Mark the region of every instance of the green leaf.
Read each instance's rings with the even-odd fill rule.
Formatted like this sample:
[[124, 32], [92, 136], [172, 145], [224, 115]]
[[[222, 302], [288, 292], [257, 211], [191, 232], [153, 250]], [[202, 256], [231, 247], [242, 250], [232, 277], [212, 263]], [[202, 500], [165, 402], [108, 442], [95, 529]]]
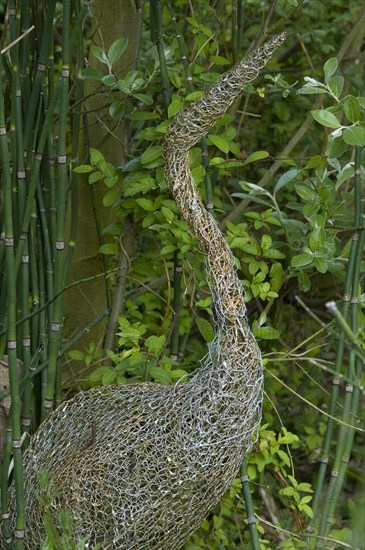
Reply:
[[97, 80], [101, 80], [104, 76], [102, 72], [92, 67], [86, 67], [81, 70], [81, 78], [86, 79], [84, 78], [89, 78]]
[[297, 273], [298, 282], [300, 286], [301, 289], [305, 292], [307, 292], [311, 287], [311, 281], [307, 273], [303, 271], [299, 271], [298, 275]]
[[295, 492], [295, 490], [292, 486], [288, 486], [284, 488], [279, 490], [279, 492], [281, 495], [288, 496], [293, 496]]
[[116, 375], [115, 369], [111, 368], [107, 371], [105, 371], [101, 378], [101, 381], [103, 385], [108, 385], [112, 384], [115, 381]]
[[105, 75], [101, 80], [104, 85], [108, 87], [112, 87], [116, 82], [116, 79], [114, 75], [110, 74], [111, 75]]
[[256, 452], [254, 458], [255, 461], [259, 472], [262, 472], [264, 469], [266, 465], [266, 460], [262, 452]]
[[164, 206], [162, 206], [161, 211], [168, 222], [171, 223], [175, 217], [173, 212], [168, 208]]
[[354, 123], [360, 120], [361, 114], [361, 107], [356, 97], [350, 95], [345, 98], [343, 105], [345, 114], [345, 115], [348, 120], [350, 123]]
[[244, 166], [255, 161], [263, 159], [269, 157], [269, 153], [267, 151], [259, 150], [261, 151], [257, 151], [249, 155], [245, 161], [244, 160], [243, 166]]
[[94, 44], [92, 44], [90, 50], [91, 54], [95, 57], [102, 63], [108, 65], [109, 65], [109, 61], [105, 53], [101, 47], [97, 46]]
[[103, 179], [104, 175], [103, 173], [99, 171], [96, 171], [91, 173], [88, 179], [89, 184], [92, 184]]
[[107, 55], [109, 62], [111, 66], [117, 62], [124, 53], [128, 45], [128, 38], [125, 37], [117, 39], [115, 42], [113, 42], [109, 48]]
[[301, 505], [301, 511], [303, 511], [308, 517], [312, 518], [313, 516], [313, 512], [311, 508], [307, 505], [303, 505], [302, 507]]
[[168, 244], [164, 246], [163, 246], [160, 252], [161, 255], [169, 255], [176, 251], [176, 246], [172, 244]]
[[341, 126], [338, 120], [334, 114], [329, 111], [322, 109], [320, 110], [315, 110], [311, 111], [311, 113], [314, 119], [321, 124], [327, 127], [334, 128], [338, 128]]
[[141, 193], [143, 194], [152, 189], [156, 187], [156, 182], [154, 178], [150, 176], [145, 176], [136, 182], [132, 181], [128, 184], [125, 190], [124, 195], [126, 197], [130, 197]]
[[151, 212], [155, 210], [155, 207], [153, 202], [151, 199], [143, 198], [140, 198], [136, 199], [137, 204], [144, 210]]
[[309, 184], [305, 184], [301, 185], [299, 184], [295, 186], [295, 190], [298, 195], [306, 201], [311, 201], [314, 197], [315, 195], [313, 191], [308, 185]]
[[289, 467], [290, 465], [290, 461], [288, 456], [287, 453], [282, 450], [278, 450], [277, 453], [285, 464]]
[[109, 113], [112, 118], [120, 117], [125, 107], [125, 103], [119, 100], [116, 100], [112, 102], [109, 107]]
[[113, 255], [118, 254], [119, 250], [118, 244], [116, 243], [106, 243], [108, 244], [104, 244], [99, 248], [99, 252], [102, 254], [109, 255]]
[[255, 337], [262, 339], [269, 340], [273, 340], [279, 338], [280, 334], [278, 330], [271, 327], [261, 327], [259, 328], [255, 328], [253, 331]]
[[343, 139], [346, 144], [356, 146], [361, 146], [359, 147], [365, 146], [365, 127], [358, 125], [356, 126], [352, 126], [345, 129], [343, 133]]
[[134, 97], [146, 105], [152, 105], [154, 101], [152, 97], [150, 95], [139, 93], [133, 93], [133, 97]]
[[312, 256], [304, 253], [294, 256], [291, 260], [291, 266], [295, 268], [300, 268], [312, 264], [313, 260]]
[[118, 175], [113, 175], [115, 176], [109, 176], [104, 178], [104, 182], [106, 186], [110, 188], [114, 186], [118, 181]]
[[233, 193], [232, 195], [233, 197], [237, 197], [242, 199], [251, 201], [269, 207], [271, 206], [269, 202], [262, 199], [252, 194], [244, 193]]
[[239, 185], [245, 190], [249, 189], [250, 191], [252, 190], [256, 196], [258, 194], [263, 194], [267, 196], [270, 196], [270, 194], [267, 190], [260, 186], [256, 184], [250, 182], [244, 181], [239, 181]]
[[314, 264], [318, 272], [319, 271], [321, 273], [326, 273], [328, 270], [328, 264], [324, 259], [317, 257], [315, 257], [314, 260]]
[[194, 101], [198, 99], [203, 95], [203, 91], [196, 91], [188, 94], [185, 99], [187, 101]]
[[309, 237], [309, 245], [311, 249], [313, 252], [317, 252], [321, 250], [323, 248], [326, 241], [326, 235], [325, 231], [323, 227], [316, 227], [311, 233]]
[[300, 88], [297, 92], [298, 95], [308, 95], [317, 94], [328, 93], [326, 89], [316, 86], [314, 86], [307, 84]]
[[187, 371], [186, 371], [182, 369], [176, 369], [171, 371], [170, 372], [171, 377], [173, 380], [177, 380], [188, 374]]
[[263, 256], [271, 260], [279, 259], [283, 259], [285, 258], [285, 254], [274, 248], [271, 248], [271, 249], [264, 252]]
[[98, 150], [94, 148], [90, 148], [90, 155], [91, 161], [95, 164], [97, 164], [101, 162], [105, 162], [105, 159], [102, 153]]
[[209, 162], [209, 166], [215, 166], [226, 163], [225, 159], [221, 157], [212, 157]]
[[145, 340], [145, 345], [149, 351], [150, 352], [154, 354], [155, 354], [161, 351], [164, 345], [166, 339], [165, 335], [158, 336], [152, 335]]
[[325, 81], [327, 84], [332, 75], [336, 72], [338, 65], [338, 63], [337, 58], [333, 57], [329, 59], [328, 59], [324, 65], [323, 69], [324, 71]]
[[212, 342], [214, 338], [214, 331], [212, 325], [205, 319], [198, 317], [196, 319], [196, 323], [201, 334], [206, 342]]
[[73, 359], [79, 361], [85, 360], [84, 359], [85, 356], [84, 353], [78, 350], [72, 350], [68, 352], [68, 356]]
[[214, 64], [219, 65], [229, 65], [230, 63], [230, 62], [227, 58], [217, 55], [213, 55], [211, 58]]
[[280, 433], [278, 440], [278, 443], [281, 445], [285, 445], [300, 441], [299, 440], [299, 437], [291, 432], [287, 432], [285, 429], [283, 437]]
[[[310, 483], [305, 482], [301, 482], [303, 483], [298, 484], [297, 489], [299, 491], [309, 492], [312, 493], [314, 492]], [[299, 439], [295, 440], [298, 441], [299, 441]]]
[[300, 170], [296, 168], [292, 169], [291, 169], [282, 175], [277, 182], [274, 189], [274, 194], [276, 193], [288, 183], [296, 178], [300, 172]]
[[112, 189], [111, 189], [104, 195], [103, 200], [103, 205], [106, 207], [112, 206], [114, 204], [120, 199], [120, 191], [118, 188], [114, 188]]
[[94, 169], [92, 166], [88, 165], [80, 165], [74, 168], [74, 170], [75, 173], [89, 173], [93, 171]]
[[149, 375], [156, 381], [165, 384], [170, 384], [172, 380], [170, 372], [166, 371], [161, 367], [150, 366], [148, 370]]
[[227, 154], [229, 151], [229, 143], [226, 139], [221, 136], [209, 134], [208, 139], [215, 146], [222, 151]]
[[344, 77], [340, 76], [333, 76], [328, 83], [328, 87], [336, 98], [339, 98], [342, 92], [344, 84]]
[[329, 159], [338, 158], [347, 150], [348, 146], [349, 145], [344, 142], [342, 135], [335, 137], [334, 137], [330, 135], [328, 139], [328, 141], [326, 149], [326, 154]]
[[325, 157], [319, 155], [315, 155], [307, 162], [304, 168], [307, 169], [317, 168], [324, 169], [326, 165], [326, 161], [327, 162]]
[[161, 157], [162, 152], [162, 148], [161, 145], [157, 145], [150, 147], [142, 154], [141, 159], [141, 164], [144, 165], [148, 164], [152, 162]]
[[168, 118], [172, 117], [183, 107], [184, 103], [183, 99], [179, 96], [174, 95], [176, 96], [173, 96], [172, 100], [168, 108]]
[[175, 72], [169, 71], [169, 79], [172, 83], [176, 89], [180, 89], [182, 86], [182, 81], [180, 77]]

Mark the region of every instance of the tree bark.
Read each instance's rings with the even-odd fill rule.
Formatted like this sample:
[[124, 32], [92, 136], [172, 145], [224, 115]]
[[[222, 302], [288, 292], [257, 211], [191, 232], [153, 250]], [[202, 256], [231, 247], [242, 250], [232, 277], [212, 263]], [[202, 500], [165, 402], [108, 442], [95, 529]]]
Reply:
[[[103, 208], [102, 199], [107, 189], [102, 181], [90, 186], [87, 176], [80, 175], [78, 186], [78, 194], [77, 237], [73, 261], [70, 272], [69, 282], [80, 280], [101, 273], [104, 268], [99, 252], [100, 242], [100, 231], [114, 220], [111, 208]], [[96, 0], [93, 9], [94, 17], [89, 35], [93, 43], [107, 51], [111, 44], [119, 38], [124, 37], [128, 38], [127, 49], [113, 69], [116, 77], [120, 79], [135, 67], [138, 55], [142, 20], [142, 3], [135, 0]], [[110, 118], [107, 98], [100, 93], [102, 89], [98, 81], [86, 80], [84, 89], [85, 101], [85, 110], [87, 114], [87, 126], [81, 134], [79, 153], [79, 163], [87, 161], [88, 146], [95, 147], [103, 153], [107, 161], [115, 165], [123, 165], [126, 140], [126, 134], [123, 121]], [[93, 281], [72, 288], [65, 297], [65, 338], [69, 337], [79, 330], [107, 307], [106, 296], [106, 284], [104, 279], [101, 277]], [[105, 327], [97, 327], [79, 342], [79, 349], [84, 350], [89, 342], [101, 342], [104, 337]], [[105, 73], [106, 66], [90, 55], [89, 66], [96, 68]], [[99, 225], [99, 235], [97, 227], [96, 218]]]

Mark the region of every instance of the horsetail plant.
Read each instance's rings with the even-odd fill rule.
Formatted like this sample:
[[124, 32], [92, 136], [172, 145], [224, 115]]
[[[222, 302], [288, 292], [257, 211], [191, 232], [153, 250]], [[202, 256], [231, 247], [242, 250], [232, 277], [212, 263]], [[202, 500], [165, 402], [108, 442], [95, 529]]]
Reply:
[[[65, 251], [66, 202], [70, 187], [68, 157], [68, 133], [71, 125], [73, 137], [71, 155], [76, 160], [81, 112], [82, 84], [78, 81], [74, 97], [69, 89], [69, 61], [77, 43], [79, 47], [78, 66], [82, 63], [82, 39], [81, 26], [87, 7], [65, 2], [60, 13], [57, 0], [51, 0], [36, 11], [26, 2], [8, 2], [8, 35], [10, 43], [1, 59], [0, 155], [4, 186], [2, 190], [3, 208], [2, 233], [0, 251], [2, 263], [5, 267], [0, 299], [0, 353], [2, 358], [6, 351], [9, 370], [11, 406], [1, 467], [1, 507], [4, 539], [8, 547], [23, 548], [24, 508], [21, 452], [28, 444], [27, 436], [61, 399], [60, 359], [62, 346], [63, 303], [66, 277], [73, 249]], [[53, 27], [56, 17], [62, 18], [62, 58], [61, 79], [54, 61]], [[13, 543], [8, 511], [7, 485], [14, 479], [17, 511]], [[69, 98], [75, 97], [78, 106], [70, 118]], [[75, 205], [73, 205], [73, 221], [70, 235], [75, 241]], [[54, 168], [55, 134], [59, 137], [56, 144], [58, 165]], [[83, 335], [88, 328], [83, 327], [72, 341]], [[77, 21], [71, 33], [70, 18]], [[103, 313], [94, 322], [99, 323], [107, 315]], [[7, 114], [3, 111], [7, 100], [10, 106]], [[38, 40], [29, 39], [33, 32]], [[10, 133], [6, 133], [6, 125], [10, 126]], [[75, 186], [76, 173], [71, 182]], [[2, 397], [9, 391], [5, 388]]]
[[[65, 239], [66, 195], [66, 190], [68, 182], [68, 170], [66, 150], [66, 132], [69, 84], [69, 63], [70, 53], [69, 49], [70, 27], [70, 16], [71, 2], [63, 2], [62, 31], [62, 55], [61, 88], [59, 110], [58, 141], [58, 170], [57, 203], [56, 243], [55, 264], [55, 292], [58, 293], [64, 286], [64, 273], [66, 260]], [[63, 302], [60, 296], [55, 301], [52, 312], [53, 316], [50, 321], [49, 364], [47, 375], [47, 384], [42, 407], [42, 417], [44, 418], [53, 408], [55, 392], [56, 390], [56, 402], [61, 402], [61, 389], [59, 384], [56, 385], [59, 358], [58, 353], [60, 342], [63, 313]]]
[[[12, 405], [10, 418], [11, 422], [12, 449], [14, 465], [14, 473], [17, 513], [15, 531], [15, 550], [23, 549], [24, 525], [23, 471], [22, 466], [22, 453], [21, 408], [18, 375], [16, 320], [16, 274], [14, 250], [14, 237], [12, 187], [12, 180], [4, 108], [4, 101], [0, 103], [0, 149], [2, 173], [4, 185], [3, 189], [4, 205], [5, 270], [7, 301], [6, 321], [7, 329], [7, 351], [8, 357], [10, 390]], [[9, 516], [5, 508], [2, 516], [5, 526], [5, 533], [9, 533], [7, 526]], [[0, 70], [0, 98], [4, 97], [2, 72]], [[3, 60], [0, 52], [0, 67]], [[2, 476], [6, 476], [7, 472], [2, 471]], [[8, 445], [6, 451], [10, 450]]]

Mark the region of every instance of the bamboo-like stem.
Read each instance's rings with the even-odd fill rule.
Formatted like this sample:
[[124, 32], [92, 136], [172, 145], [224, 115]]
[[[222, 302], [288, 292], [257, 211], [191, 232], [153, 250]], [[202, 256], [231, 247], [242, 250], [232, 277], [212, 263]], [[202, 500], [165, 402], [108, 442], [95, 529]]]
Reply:
[[48, 56], [50, 41], [52, 35], [54, 15], [56, 3], [56, 0], [50, 0], [48, 4], [48, 9], [47, 18], [44, 27], [44, 32], [42, 38], [42, 44], [40, 49], [36, 74], [26, 111], [27, 116], [26, 117], [24, 133], [24, 138], [25, 150], [28, 151], [31, 147], [31, 136], [33, 132], [34, 121], [37, 107], [43, 85], [46, 67], [46, 61]]
[[243, 0], [237, 0], [237, 46], [238, 52], [240, 52], [241, 46], [241, 41], [243, 29], [243, 25], [244, 5]]
[[[83, 89], [83, 80], [78, 78], [76, 80], [74, 104], [75, 104], [72, 110], [72, 133], [71, 164], [73, 169], [77, 165], [78, 161], [78, 155], [81, 124], [81, 107], [84, 90]], [[69, 272], [70, 267], [73, 256], [77, 234], [78, 218], [78, 174], [73, 170], [71, 172], [71, 198], [70, 202], [71, 214], [71, 219], [68, 251], [66, 267], [66, 273]], [[83, 65], [83, 49], [82, 36], [78, 27], [78, 39], [79, 37], [77, 63], [79, 70]], [[80, 12], [80, 13], [84, 11], [84, 5]], [[72, 46], [71, 42], [71, 51], [73, 51]]]
[[248, 475], [248, 466], [246, 458], [242, 463], [240, 469], [240, 477], [242, 484], [242, 490], [245, 503], [248, 524], [251, 538], [252, 550], [260, 550], [259, 533], [258, 535], [257, 524], [254, 509], [250, 487]]
[[7, 498], [8, 488], [8, 473], [11, 460], [12, 450], [12, 430], [10, 426], [10, 422], [9, 421], [6, 430], [6, 438], [3, 457], [1, 467], [1, 484], [0, 488], [2, 521], [2, 532], [4, 539], [8, 546], [12, 543], [12, 536], [10, 516], [8, 508], [8, 502]]
[[[33, 355], [30, 369], [30, 373], [34, 372], [35, 366], [34, 365], [35, 357], [41, 356], [40, 360], [47, 357], [48, 352], [47, 348], [48, 328], [48, 320], [52, 315], [52, 303], [47, 309], [47, 315], [44, 306], [47, 295], [47, 278], [52, 280], [53, 270], [50, 274], [46, 273], [47, 270], [43, 244], [43, 238], [40, 225], [38, 225], [35, 239], [40, 247], [38, 245], [37, 266], [37, 270], [35, 266], [35, 272], [37, 276], [35, 283], [37, 284], [36, 290], [38, 294], [38, 298], [37, 315], [33, 318], [37, 325], [37, 340], [33, 342], [33, 346], [32, 351]], [[35, 426], [38, 426], [41, 420], [41, 406], [43, 402], [44, 392], [46, 384], [46, 377], [47, 373], [46, 370], [33, 382], [35, 399], [34, 416]], [[39, 348], [41, 348], [41, 352], [38, 352]], [[27, 383], [26, 378], [23, 382]], [[34, 348], [38, 345], [38, 349]]]
[[[32, 312], [28, 314], [28, 318], [31, 322], [32, 346], [32, 353], [34, 353], [34, 344], [38, 341], [39, 325], [38, 313], [40, 306], [40, 293], [38, 276], [39, 266], [39, 258], [37, 258], [37, 237], [36, 216], [34, 212], [31, 218], [31, 222], [29, 234], [29, 243], [30, 279], [30, 298], [32, 306]], [[23, 316], [24, 321], [27, 320]], [[19, 324], [23, 324], [20, 321]]]
[[166, 112], [171, 100], [171, 91], [169, 83], [168, 73], [164, 50], [164, 44], [162, 32], [162, 6], [160, 0], [151, 0], [151, 32], [157, 42], [157, 46], [160, 64], [160, 72], [162, 87], [163, 104]]
[[39, 179], [39, 176], [43, 153], [48, 133], [48, 128], [51, 123], [58, 98], [59, 86], [55, 87], [55, 93], [50, 103], [41, 133], [37, 147], [37, 151], [34, 158], [33, 168], [31, 172], [26, 206], [21, 228], [21, 236], [16, 250], [15, 265], [17, 270], [19, 269], [20, 261], [23, 251], [24, 237], [28, 232], [30, 220], [33, 210], [34, 205], [33, 203]]
[[[59, 292], [64, 286], [64, 274], [66, 258], [65, 243], [66, 192], [68, 181], [68, 170], [66, 148], [67, 117], [69, 86], [69, 76], [70, 70], [69, 66], [70, 54], [69, 48], [70, 28], [70, 18], [71, 2], [63, 2], [62, 32], [62, 58], [60, 103], [59, 108], [59, 124], [58, 147], [57, 153], [58, 157], [57, 213], [55, 264], [55, 293]], [[60, 297], [55, 300], [50, 323], [49, 350], [49, 365], [47, 373], [47, 385], [42, 406], [42, 418], [46, 417], [53, 408], [57, 375], [58, 359], [58, 351], [60, 346], [62, 330], [63, 302]]]
[[233, 62], [237, 64], [239, 54], [238, 45], [238, 4], [239, 0], [232, 0], [232, 52]]
[[[0, 151], [4, 189], [4, 203], [5, 249], [5, 259], [7, 302], [7, 349], [9, 365], [9, 372], [10, 392], [12, 404], [10, 415], [11, 419], [15, 488], [17, 512], [16, 519], [15, 542], [14, 546], [16, 550], [23, 548], [24, 530], [24, 506], [23, 483], [23, 474], [21, 450], [22, 444], [21, 435], [21, 411], [18, 372], [16, 335], [16, 274], [14, 252], [14, 241], [12, 195], [10, 164], [3, 101], [0, 105]], [[3, 82], [2, 71], [0, 71], [0, 97], [3, 97]], [[3, 58], [0, 53], [0, 65]]]

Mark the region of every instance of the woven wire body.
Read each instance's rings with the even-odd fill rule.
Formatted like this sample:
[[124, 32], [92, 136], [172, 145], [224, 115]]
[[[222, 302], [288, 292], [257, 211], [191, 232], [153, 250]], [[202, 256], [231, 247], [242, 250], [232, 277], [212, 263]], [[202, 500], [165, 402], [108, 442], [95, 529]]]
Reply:
[[171, 387], [149, 383], [139, 385], [99, 387], [82, 393], [57, 408], [39, 428], [24, 456], [26, 528], [25, 548], [36, 550], [45, 536], [42, 519], [43, 510], [35, 494], [38, 489], [38, 472], [45, 469], [53, 476], [56, 493], [52, 502], [51, 511], [56, 519], [58, 511], [69, 510], [74, 516], [77, 540], [88, 537], [87, 549], [99, 544], [102, 549], [131, 550], [177, 550], [203, 520], [207, 513], [219, 500], [234, 478], [242, 460], [249, 450], [260, 419], [263, 382], [260, 352], [248, 326], [243, 291], [235, 270], [230, 250], [211, 215], [206, 211], [196, 190], [189, 168], [188, 151], [232, 104], [246, 82], [253, 80], [285, 37], [281, 34], [222, 76], [209, 92], [193, 104], [179, 112], [167, 133], [164, 145], [164, 156], [166, 180], [183, 216], [206, 257], [209, 282], [213, 294], [215, 337], [201, 366], [187, 381]]

